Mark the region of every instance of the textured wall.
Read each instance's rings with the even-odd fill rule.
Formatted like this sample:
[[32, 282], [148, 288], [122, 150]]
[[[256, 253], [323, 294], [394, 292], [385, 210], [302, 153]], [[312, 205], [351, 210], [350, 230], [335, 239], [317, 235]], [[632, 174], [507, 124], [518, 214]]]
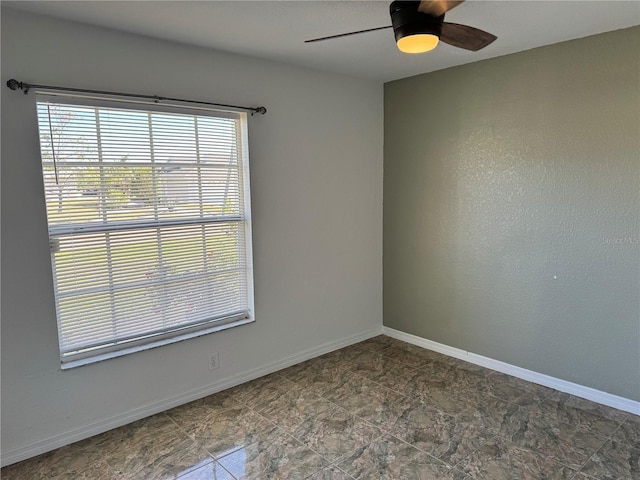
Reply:
[[[112, 419], [133, 418], [152, 404], [209, 388], [212, 383], [234, 378], [298, 354], [380, 330], [382, 321], [382, 84], [166, 42], [21, 13], [2, 8], [2, 439], [3, 459], [19, 450], [37, 449], [91, 428], [104, 429]], [[11, 77], [33, 83], [136, 92], [248, 105], [265, 104], [269, 113], [249, 119], [249, 142], [251, 167], [256, 323], [72, 370], [60, 370], [34, 95], [11, 91], [3, 85]], [[207, 359], [213, 351], [219, 354], [220, 368], [210, 373]]]
[[385, 85], [384, 270], [384, 325], [532, 370], [640, 401], [640, 67], [640, 28], [635, 27], [393, 82]]

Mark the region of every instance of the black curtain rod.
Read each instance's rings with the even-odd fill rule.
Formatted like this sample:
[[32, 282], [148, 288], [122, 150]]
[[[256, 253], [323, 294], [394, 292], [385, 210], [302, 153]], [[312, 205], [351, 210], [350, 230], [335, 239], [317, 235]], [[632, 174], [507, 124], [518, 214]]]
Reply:
[[56, 91], [64, 91], [117, 96], [150, 99], [157, 103], [164, 101], [172, 101], [186, 103], [199, 104], [220, 107], [224, 107], [249, 111], [253, 115], [256, 113], [265, 114], [267, 110], [264, 106], [254, 107], [249, 107], [200, 101], [188, 100], [168, 97], [164, 97], [153, 95], [144, 95], [128, 93], [93, 90], [45, 85], [30, 84], [25, 82], [20, 82], [14, 79], [11, 79], [6, 82], [6, 86], [12, 90], [23, 90], [24, 94], [28, 94], [29, 90], [33, 88], [39, 88]]

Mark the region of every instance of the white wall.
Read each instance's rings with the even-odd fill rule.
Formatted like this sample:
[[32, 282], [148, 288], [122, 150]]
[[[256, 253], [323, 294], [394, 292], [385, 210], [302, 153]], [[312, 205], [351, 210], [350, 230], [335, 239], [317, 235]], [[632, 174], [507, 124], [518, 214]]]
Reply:
[[[382, 329], [382, 176], [383, 100], [381, 84], [129, 35], [2, 9], [2, 439], [3, 465], [100, 431], [308, 356], [373, 335]], [[256, 309], [257, 321], [251, 325], [64, 372], [59, 369], [57, 336], [38, 143], [34, 96], [11, 91], [3, 85], [10, 78], [35, 83], [152, 94], [268, 107], [268, 115], [252, 117], [249, 124], [252, 189]], [[219, 352], [221, 369], [209, 373], [207, 359], [210, 352]]]

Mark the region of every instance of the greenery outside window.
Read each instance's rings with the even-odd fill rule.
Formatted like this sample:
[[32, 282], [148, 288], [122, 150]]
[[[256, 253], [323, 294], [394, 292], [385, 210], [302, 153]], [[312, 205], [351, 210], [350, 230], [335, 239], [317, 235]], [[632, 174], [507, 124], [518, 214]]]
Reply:
[[85, 364], [246, 323], [253, 321], [253, 287], [246, 117], [244, 113], [194, 110], [151, 104], [39, 95], [37, 104], [42, 162], [62, 368]]

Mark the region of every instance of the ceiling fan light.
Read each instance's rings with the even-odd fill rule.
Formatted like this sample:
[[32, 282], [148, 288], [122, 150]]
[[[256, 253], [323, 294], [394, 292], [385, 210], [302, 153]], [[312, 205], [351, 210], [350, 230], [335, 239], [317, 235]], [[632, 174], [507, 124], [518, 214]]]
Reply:
[[396, 0], [390, 4], [390, 13], [397, 46], [400, 51], [404, 53], [421, 53], [429, 51], [435, 48], [438, 44], [442, 29], [444, 18], [444, 14], [439, 16], [435, 16], [418, 11], [419, 2], [415, 1], [404, 1]]
[[400, 51], [404, 53], [423, 53], [434, 49], [439, 44], [439, 36], [432, 34], [415, 34], [402, 37], [397, 40], [397, 46]]

